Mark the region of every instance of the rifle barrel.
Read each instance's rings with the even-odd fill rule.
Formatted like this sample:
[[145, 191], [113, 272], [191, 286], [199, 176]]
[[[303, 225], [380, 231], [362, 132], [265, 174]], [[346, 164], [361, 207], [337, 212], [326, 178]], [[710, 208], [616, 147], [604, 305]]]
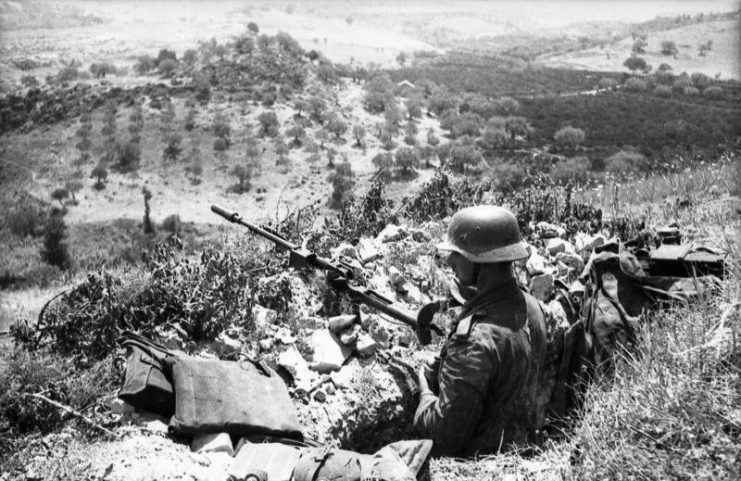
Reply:
[[217, 205], [211, 205], [212, 212], [216, 213], [232, 223], [237, 223], [249, 229], [253, 232], [288, 250], [296, 250], [298, 247], [292, 244], [285, 239], [277, 235], [248, 222], [242, 219], [240, 215], [236, 212], [229, 212], [225, 209]]

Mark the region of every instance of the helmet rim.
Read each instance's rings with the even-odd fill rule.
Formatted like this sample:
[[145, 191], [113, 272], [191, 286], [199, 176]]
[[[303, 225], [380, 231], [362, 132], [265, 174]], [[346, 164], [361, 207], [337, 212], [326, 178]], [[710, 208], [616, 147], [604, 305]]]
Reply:
[[449, 240], [437, 244], [437, 249], [441, 251], [456, 252], [471, 262], [476, 263], [492, 263], [511, 262], [524, 259], [529, 257], [529, 247], [527, 243], [521, 240], [512, 244], [499, 247], [476, 254], [471, 253], [461, 248]]

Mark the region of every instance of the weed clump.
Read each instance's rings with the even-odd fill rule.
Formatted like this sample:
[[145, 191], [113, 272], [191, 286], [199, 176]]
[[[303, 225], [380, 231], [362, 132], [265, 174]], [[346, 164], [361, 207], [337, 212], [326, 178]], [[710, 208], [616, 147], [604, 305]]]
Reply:
[[75, 356], [81, 361], [103, 359], [115, 350], [120, 332], [124, 330], [134, 330], [148, 336], [158, 336], [158, 328], [177, 326], [195, 341], [212, 340], [235, 319], [241, 319], [242, 327], [250, 328], [251, 317], [253, 274], [251, 270], [254, 259], [241, 260], [234, 255], [213, 249], [206, 249], [196, 261], [179, 255], [176, 249], [177, 241], [173, 239], [170, 243], [158, 245], [149, 256], [140, 275], [126, 282], [121, 278], [102, 272], [88, 275], [87, 279], [77, 287], [65, 293], [41, 313], [37, 329], [28, 333], [16, 332], [15, 339], [29, 349], [35, 350], [46, 347], [57, 353]]

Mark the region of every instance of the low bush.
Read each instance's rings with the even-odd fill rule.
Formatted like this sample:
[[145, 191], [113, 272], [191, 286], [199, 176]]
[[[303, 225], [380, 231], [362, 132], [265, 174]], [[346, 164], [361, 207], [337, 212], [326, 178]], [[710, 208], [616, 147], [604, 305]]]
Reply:
[[79, 76], [79, 71], [77, 67], [71, 66], [67, 66], [59, 70], [56, 76], [56, 81], [61, 83], [70, 81], [77, 80]]
[[591, 163], [589, 158], [585, 156], [578, 156], [571, 158], [560, 160], [551, 167], [551, 176], [557, 185], [567, 185], [573, 183], [580, 185], [584, 185], [590, 182]]
[[125, 280], [104, 272], [89, 274], [86, 280], [51, 304], [40, 319], [38, 329], [25, 336], [16, 335], [16, 340], [31, 350], [46, 346], [58, 353], [93, 360], [105, 358], [116, 347], [121, 330], [136, 330], [145, 335], [155, 336], [157, 326], [178, 325], [193, 341], [212, 340], [226, 327], [237, 319], [242, 327], [251, 328], [252, 289], [255, 261], [254, 257], [206, 248], [197, 259], [187, 259], [177, 248], [177, 239], [156, 246], [147, 257], [142, 271]]
[[182, 227], [182, 222], [178, 214], [172, 214], [164, 219], [162, 223], [162, 229], [174, 235], [180, 234]]
[[722, 88], [718, 86], [710, 86], [703, 91], [703, 95], [708, 99], [719, 100], [724, 97], [724, 93]]
[[649, 167], [646, 157], [639, 152], [627, 150], [622, 150], [605, 159], [605, 171], [621, 177], [623, 177], [631, 173], [635, 173], [643, 171]]

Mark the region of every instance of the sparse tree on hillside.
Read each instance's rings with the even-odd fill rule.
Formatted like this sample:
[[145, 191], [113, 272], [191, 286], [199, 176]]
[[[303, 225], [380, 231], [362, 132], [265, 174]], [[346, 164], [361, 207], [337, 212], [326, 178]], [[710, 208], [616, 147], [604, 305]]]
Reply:
[[394, 156], [395, 166], [397, 168], [399, 176], [403, 178], [411, 175], [414, 170], [419, 166], [419, 156], [415, 148], [405, 147], [397, 150]]
[[494, 150], [503, 149], [507, 145], [508, 137], [504, 129], [486, 127], [480, 141], [481, 147], [488, 150]]
[[379, 152], [373, 157], [372, 162], [374, 166], [378, 169], [378, 173], [383, 173], [383, 175], [387, 177], [391, 174], [394, 160], [393, 158], [393, 154], [386, 152]]
[[163, 161], [170, 161], [174, 162], [177, 161], [182, 151], [181, 143], [182, 141], [182, 136], [177, 133], [171, 133], [165, 140], [166, 146], [163, 152]]
[[396, 144], [393, 139], [393, 135], [391, 133], [388, 128], [384, 127], [379, 138], [382, 146], [385, 150], [389, 151], [393, 150], [396, 146]]
[[554, 139], [557, 145], [563, 148], [574, 150], [585, 141], [585, 132], [581, 129], [568, 126], [561, 129], [554, 135]]
[[187, 49], [183, 54], [183, 61], [188, 68], [192, 68], [195, 64], [197, 60], [198, 56], [197, 50], [193, 49]]
[[295, 112], [296, 117], [302, 117], [303, 112], [310, 110], [310, 104], [306, 99], [302, 98], [295, 98], [293, 105]]
[[103, 165], [99, 164], [91, 171], [91, 177], [97, 179], [93, 187], [97, 190], [101, 190], [105, 188], [105, 182], [108, 176], [108, 171]]
[[258, 115], [258, 120], [261, 126], [261, 135], [273, 137], [278, 135], [278, 131], [279, 123], [277, 115], [274, 111], [266, 111]]
[[252, 176], [252, 170], [247, 166], [241, 164], [237, 164], [230, 172], [230, 175], [237, 177], [238, 181], [238, 185], [234, 188], [232, 190], [239, 194], [249, 191], [250, 187], [251, 187], [250, 183]]
[[633, 72], [640, 71], [647, 73], [651, 67], [646, 63], [645, 59], [641, 58], [642, 57], [631, 56], [622, 64]]
[[170, 59], [166, 59], [158, 63], [158, 67], [157, 67], [159, 74], [166, 78], [173, 76], [179, 67], [179, 62], [176, 60]]
[[225, 57], [229, 54], [229, 50], [227, 46], [223, 44], [220, 44], [215, 47], [214, 51], [214, 55], [218, 57], [220, 61], [223, 61]]
[[438, 150], [438, 156], [443, 157], [446, 155], [450, 156], [449, 165], [452, 170], [459, 173], [465, 173], [470, 169], [480, 164], [482, 157], [480, 152], [471, 144], [460, 142], [456, 142], [450, 149], [448, 155], [445, 151]]
[[676, 56], [678, 53], [678, 49], [676, 43], [673, 41], [663, 41], [661, 45], [661, 53], [666, 56], [672, 56], [676, 58]]
[[51, 196], [52, 200], [57, 200], [60, 204], [60, 208], [64, 209], [63, 201], [69, 197], [69, 191], [64, 188], [57, 188], [52, 191]]
[[316, 139], [319, 143], [320, 148], [323, 149], [325, 148], [325, 144], [329, 139], [329, 131], [325, 128], [321, 128], [316, 131], [315, 136]]
[[78, 179], [69, 179], [65, 184], [65, 189], [70, 193], [72, 200], [72, 204], [77, 205], [78, 203], [75, 194], [81, 190], [83, 186], [82, 182]]
[[257, 35], [260, 31], [258, 26], [254, 21], [250, 21], [247, 26], [248, 32], [253, 35]]
[[335, 114], [329, 121], [327, 125], [327, 130], [336, 136], [334, 137], [338, 139], [341, 137], [347, 132], [348, 128], [347, 124], [339, 115]]
[[647, 45], [647, 40], [645, 36], [640, 36], [636, 38], [632, 47], [632, 53], [635, 54], [645, 54], [645, 49]]
[[396, 59], [400, 66], [403, 67], [405, 64], [407, 60], [407, 57], [405, 53], [404, 52], [400, 52], [397, 56]]
[[699, 55], [704, 57], [705, 55], [706, 57], [707, 52], [711, 51], [713, 46], [713, 40], [709, 40], [705, 43], [700, 45], [699, 48]]
[[134, 69], [138, 74], [143, 75], [152, 71], [155, 67], [155, 61], [150, 55], [144, 55], [139, 57]]
[[711, 79], [707, 75], [697, 72], [690, 75], [690, 80], [693, 86], [700, 90], [703, 90], [708, 87], [711, 83]]
[[397, 102], [395, 98], [392, 96], [385, 101], [384, 118], [387, 124], [398, 127], [403, 119], [402, 115]]
[[407, 103], [406, 105], [408, 117], [409, 119], [413, 119], [421, 117], [422, 113], [422, 108], [424, 104], [424, 99], [419, 95], [412, 95], [407, 99]]
[[292, 143], [296, 148], [301, 146], [306, 135], [305, 129], [300, 125], [296, 124], [286, 131], [286, 135], [292, 138]]
[[308, 101], [312, 119], [320, 124], [324, 124], [324, 115], [326, 111], [327, 107], [326, 101], [322, 98], [318, 96], [311, 96]]
[[520, 136], [529, 138], [531, 130], [529, 123], [526, 118], [522, 117], [508, 117], [505, 122], [505, 130], [511, 135], [511, 140], [515, 140], [516, 136]]

